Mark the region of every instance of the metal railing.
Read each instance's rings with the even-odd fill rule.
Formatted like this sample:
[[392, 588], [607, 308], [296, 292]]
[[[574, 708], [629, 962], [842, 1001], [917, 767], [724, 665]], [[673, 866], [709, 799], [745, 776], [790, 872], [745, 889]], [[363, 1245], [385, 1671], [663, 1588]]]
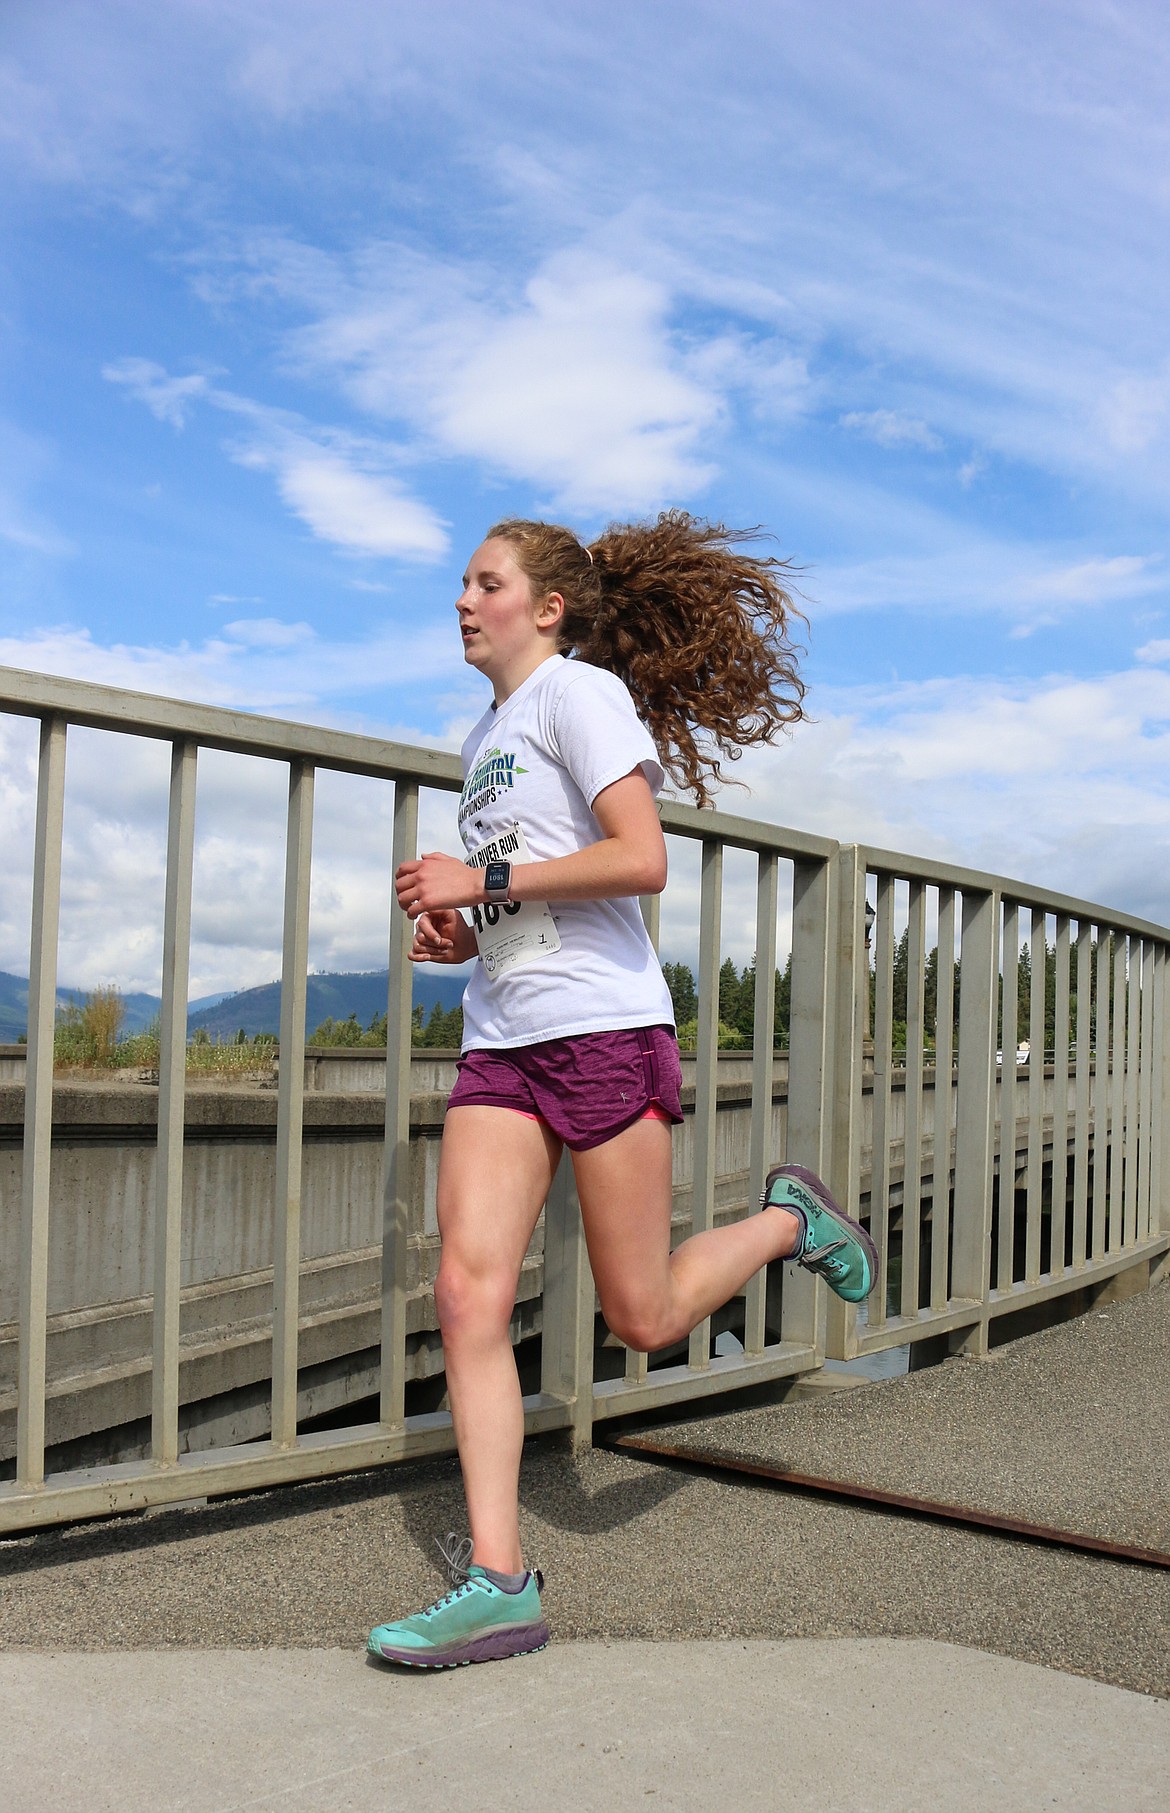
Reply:
[[[834, 1043], [840, 1059], [829, 1170], [844, 1198], [867, 1220], [884, 1263], [886, 1282], [860, 1315], [834, 1298], [829, 1305], [829, 1352], [844, 1359], [933, 1336], [946, 1336], [952, 1349], [983, 1355], [995, 1318], [1092, 1284], [1164, 1253], [1170, 1242], [1167, 1147], [1170, 1130], [1170, 1026], [1166, 1014], [1168, 935], [1164, 928], [1049, 891], [876, 849], [841, 851], [841, 962], [853, 985]], [[848, 1018], [868, 1020], [869, 967], [864, 930], [865, 901], [873, 896], [872, 1082], [863, 1075], [863, 1043], [849, 1035]], [[895, 1045], [896, 950], [905, 1023], [904, 1050]], [[928, 1035], [934, 1045], [930, 1124], [923, 1117]], [[1020, 1039], [1030, 1044], [1026, 1067], [1015, 1061]], [[873, 1156], [866, 1176], [860, 1160], [865, 1146]]]
[[[0, 1531], [365, 1468], [452, 1448], [448, 1414], [406, 1414], [407, 1244], [409, 1229], [411, 984], [408, 921], [393, 911], [389, 927], [379, 1420], [311, 1434], [297, 1429], [302, 1133], [314, 780], [318, 769], [371, 777], [393, 789], [391, 868], [416, 853], [420, 790], [459, 791], [458, 760], [427, 749], [12, 670], [0, 670], [0, 711], [40, 719], [21, 1214], [16, 1480], [0, 1484]], [[717, 1172], [719, 993], [724, 851], [745, 851], [755, 860], [755, 1011], [746, 1208], [757, 1202], [767, 1167], [786, 1155], [826, 1174], [838, 1197], [869, 1220], [897, 1296], [871, 1305], [866, 1326], [802, 1272], [759, 1274], [744, 1291], [741, 1352], [713, 1353], [710, 1322], [693, 1331], [685, 1361], [662, 1365], [631, 1351], [619, 1378], [594, 1380], [595, 1297], [568, 1163], [562, 1165], [545, 1211], [540, 1389], [524, 1400], [529, 1430], [569, 1429], [580, 1442], [598, 1420], [819, 1368], [823, 1361], [941, 1333], [974, 1353], [986, 1349], [990, 1321], [1005, 1310], [1160, 1258], [1170, 1246], [1166, 1193], [1170, 1073], [1165, 1007], [1168, 934], [1163, 928], [989, 877], [707, 811], [667, 804], [661, 814], [668, 835], [698, 843], [701, 860], [692, 1229], [712, 1226]], [[73, 725], [161, 740], [171, 745], [155, 1200], [151, 1452], [149, 1459], [45, 1476], [45, 1425], [53, 1069], [67, 739]], [[198, 764], [203, 749], [283, 762], [288, 772], [273, 1282], [271, 1436], [242, 1446], [181, 1453], [179, 1372], [187, 1010]], [[1057, 963], [1052, 1077], [1036, 1061], [1022, 1090], [1012, 1065], [997, 1083], [996, 1049], [1013, 1050], [1020, 908], [1046, 976], [1045, 926], [1054, 919]], [[773, 1034], [779, 922], [791, 920], [787, 1115], [773, 1110]], [[906, 920], [906, 1053], [894, 1053], [895, 931]], [[865, 923], [866, 881], [876, 900], [872, 1078], [867, 1060], [870, 982]], [[1017, 1094], [1027, 1106], [1027, 1172], [1023, 1214], [1016, 1207]], [[935, 1129], [924, 1126], [924, 1046], [932, 1033], [935, 1053]], [[1012, 1189], [996, 1178], [996, 1089]], [[1032, 1050], [1045, 1048], [1044, 990], [1032, 1000]], [[934, 926], [933, 1011], [927, 1014], [928, 922]], [[1002, 944], [1006, 981], [1003, 1035], [995, 1011]], [[1070, 973], [1092, 1011], [1071, 1016]], [[902, 1101], [901, 1168], [896, 1163], [895, 1097]], [[651, 934], [657, 936], [659, 902], [643, 903]]]

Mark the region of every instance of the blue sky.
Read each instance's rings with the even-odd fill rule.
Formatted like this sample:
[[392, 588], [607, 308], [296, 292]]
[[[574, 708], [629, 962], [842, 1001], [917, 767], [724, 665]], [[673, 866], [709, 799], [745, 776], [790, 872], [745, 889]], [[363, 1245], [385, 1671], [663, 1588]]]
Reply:
[[[745, 759], [731, 809], [1011, 873], [1166, 920], [1170, 887], [1170, 253], [1170, 24], [1155, 4], [651, 4], [352, 4], [9, 0], [0, 17], [0, 198], [7, 255], [0, 281], [0, 662], [455, 745], [483, 702], [452, 632], [457, 576], [486, 524], [504, 513], [552, 514], [582, 531], [674, 504], [736, 524], [764, 523], [807, 575], [811, 723], [778, 751]], [[62, 973], [148, 986], [158, 947], [152, 907], [137, 934], [100, 916], [111, 889], [157, 890], [158, 752], [135, 752], [117, 782], [85, 772], [83, 740], [75, 767]], [[383, 893], [349, 861], [347, 831], [368, 808], [339, 798], [314, 916], [319, 963], [376, 963], [384, 939]], [[210, 766], [207, 787], [209, 901], [261, 881], [251, 835], [260, 781]], [[273, 943], [246, 911], [196, 939], [200, 985], [268, 979]], [[28, 727], [6, 725], [0, 833], [18, 854], [29, 842]], [[0, 884], [0, 967], [24, 968], [26, 892]]]

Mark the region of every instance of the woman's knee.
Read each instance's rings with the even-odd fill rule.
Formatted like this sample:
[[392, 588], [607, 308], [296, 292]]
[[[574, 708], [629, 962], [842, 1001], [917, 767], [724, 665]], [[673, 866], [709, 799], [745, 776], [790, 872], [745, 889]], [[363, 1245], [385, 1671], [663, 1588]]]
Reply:
[[635, 1352], [652, 1352], [671, 1344], [680, 1335], [673, 1325], [668, 1307], [622, 1293], [601, 1302], [602, 1314], [611, 1333]]
[[445, 1338], [467, 1332], [487, 1334], [508, 1330], [515, 1302], [516, 1280], [497, 1268], [470, 1265], [444, 1250], [435, 1282], [435, 1301], [441, 1330]]

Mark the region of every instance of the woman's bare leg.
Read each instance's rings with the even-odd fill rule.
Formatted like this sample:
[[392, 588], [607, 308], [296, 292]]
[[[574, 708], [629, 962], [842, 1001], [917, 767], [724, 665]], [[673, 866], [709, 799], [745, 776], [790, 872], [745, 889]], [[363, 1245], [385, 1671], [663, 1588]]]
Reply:
[[518, 1479], [523, 1437], [522, 1402], [509, 1330], [520, 1269], [559, 1160], [561, 1145], [544, 1124], [505, 1109], [469, 1105], [449, 1109], [444, 1127], [438, 1185], [438, 1214], [442, 1251], [436, 1294], [449, 1393], [476, 1563], [510, 1573], [522, 1569], [518, 1520]]
[[735, 1223], [697, 1234], [670, 1253], [671, 1179], [671, 1133], [667, 1124], [649, 1119], [640, 1121], [600, 1147], [572, 1155], [592, 1269], [606, 1323], [619, 1338], [638, 1351], [652, 1351], [685, 1337], [703, 1318], [730, 1299], [762, 1265], [793, 1252], [801, 1228], [797, 1217], [775, 1205]]

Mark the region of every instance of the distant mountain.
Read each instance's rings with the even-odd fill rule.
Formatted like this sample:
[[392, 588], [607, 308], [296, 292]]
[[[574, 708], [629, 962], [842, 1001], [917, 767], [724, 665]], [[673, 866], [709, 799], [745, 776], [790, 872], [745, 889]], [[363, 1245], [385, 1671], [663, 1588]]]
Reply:
[[[386, 971], [310, 975], [307, 986], [306, 1034], [310, 1034], [327, 1018], [344, 1021], [353, 1014], [363, 1029], [386, 1011], [388, 976]], [[279, 1033], [281, 985], [276, 982], [231, 994], [215, 1005], [189, 1015], [189, 1032], [203, 1028], [211, 1039], [232, 1040], [242, 1028], [249, 1038], [261, 1033]], [[437, 1001], [446, 1011], [460, 1003], [469, 972], [465, 969], [415, 969], [413, 973], [413, 1000], [428, 1015]]]
[[[386, 1011], [387, 971], [313, 975], [308, 978], [306, 1029], [310, 1034], [325, 1018], [346, 1021], [352, 1012], [363, 1028]], [[276, 982], [223, 996], [202, 997], [203, 1005], [191, 1003], [189, 1032], [204, 1028], [211, 1038], [233, 1039], [242, 1027], [248, 1036], [279, 1031], [281, 986]], [[428, 1015], [437, 1001], [446, 1011], [460, 1002], [470, 970], [416, 968], [413, 973], [413, 1000]], [[16, 1043], [27, 1031], [28, 979], [0, 971], [0, 1043]], [[161, 998], [142, 992], [124, 996], [127, 1011], [123, 1030], [130, 1034], [145, 1029], [161, 1011]], [[57, 989], [59, 1007], [82, 1002], [87, 991], [73, 988]]]
[[236, 992], [231, 990], [222, 990], [199, 997], [190, 999], [188, 1005], [189, 1014], [200, 1011], [214, 1006], [225, 999], [231, 993]]
[[14, 1042], [27, 1031], [28, 990], [28, 980], [0, 971], [0, 1040], [7, 1043]]
[[[0, 1043], [15, 1043], [27, 1033], [29, 979], [0, 971]], [[126, 1010], [124, 1030], [127, 1034], [143, 1031], [161, 1010], [161, 998], [143, 993], [133, 993], [123, 997]], [[58, 1007], [79, 1004], [84, 1000], [86, 991], [74, 988], [58, 987], [56, 992]]]

